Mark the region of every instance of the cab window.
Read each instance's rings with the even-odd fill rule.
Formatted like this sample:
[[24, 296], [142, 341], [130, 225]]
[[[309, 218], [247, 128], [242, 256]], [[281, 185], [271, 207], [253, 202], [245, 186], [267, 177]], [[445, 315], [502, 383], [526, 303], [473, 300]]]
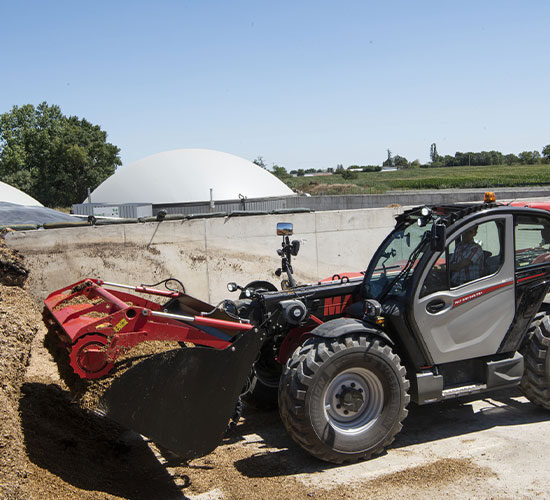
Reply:
[[520, 216], [515, 219], [514, 231], [515, 239], [515, 260], [516, 268], [523, 268], [534, 265], [550, 263], [550, 224], [545, 218]]
[[502, 223], [495, 221], [489, 221], [483, 223], [467, 227], [460, 235], [449, 243], [445, 251], [436, 260], [426, 278], [422, 288], [421, 297], [436, 292], [459, 287], [481, 278], [495, 274], [500, 268], [504, 260], [503, 239], [504, 228]]

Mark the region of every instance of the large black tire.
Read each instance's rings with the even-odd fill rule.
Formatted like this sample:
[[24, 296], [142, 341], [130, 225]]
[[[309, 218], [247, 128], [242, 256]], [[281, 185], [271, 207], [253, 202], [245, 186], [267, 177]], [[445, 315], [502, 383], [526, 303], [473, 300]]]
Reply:
[[354, 334], [332, 339], [312, 338], [294, 352], [284, 368], [279, 387], [279, 407], [282, 420], [292, 438], [309, 453], [323, 460], [335, 463], [354, 462], [382, 452], [393, 440], [402, 427], [402, 423], [408, 412], [406, 408], [410, 399], [408, 392], [409, 382], [398, 355], [378, 337]]
[[521, 381], [520, 388], [524, 395], [533, 403], [546, 409], [550, 409], [550, 317], [545, 313], [539, 313], [535, 318], [528, 331], [527, 337], [520, 351], [524, 358], [525, 367], [523, 376]]

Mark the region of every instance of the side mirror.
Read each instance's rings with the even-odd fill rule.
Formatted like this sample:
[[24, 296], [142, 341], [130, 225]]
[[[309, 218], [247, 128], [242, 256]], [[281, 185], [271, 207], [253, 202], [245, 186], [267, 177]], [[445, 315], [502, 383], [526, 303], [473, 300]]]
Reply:
[[300, 241], [297, 240], [293, 240], [291, 243], [291, 255], [295, 256], [298, 254], [300, 247]]
[[284, 222], [279, 222], [281, 223], [277, 223], [277, 235], [281, 236], [289, 236], [293, 234], [293, 225], [292, 223]]
[[231, 282], [227, 283], [227, 288], [229, 292], [234, 292], [239, 289], [238, 288], [237, 284], [234, 282]]
[[433, 251], [441, 252], [445, 249], [446, 243], [446, 239], [445, 235], [446, 227], [445, 225], [437, 221], [432, 225], [430, 246]]

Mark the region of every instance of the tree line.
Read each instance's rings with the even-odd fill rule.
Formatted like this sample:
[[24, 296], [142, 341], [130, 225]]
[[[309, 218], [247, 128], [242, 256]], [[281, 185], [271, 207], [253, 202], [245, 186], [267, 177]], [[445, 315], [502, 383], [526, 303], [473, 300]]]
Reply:
[[518, 154], [504, 154], [498, 151], [464, 152], [456, 152], [454, 156], [448, 155], [441, 156], [437, 152], [435, 146], [431, 152], [431, 163], [423, 166], [426, 167], [443, 167], [466, 166], [501, 165], [528, 165], [546, 163], [550, 163], [550, 145], [546, 145], [540, 152], [536, 150], [530, 151], [524, 151]]
[[386, 167], [394, 167], [399, 169], [419, 167], [424, 168], [471, 166], [504, 165], [529, 165], [550, 163], [550, 145], [544, 146], [540, 152], [536, 150], [530, 151], [524, 151], [516, 155], [511, 153], [507, 154], [494, 150], [477, 152], [456, 152], [454, 156], [448, 155], [440, 155], [437, 150], [437, 146], [434, 142], [430, 147], [430, 162], [422, 164], [417, 160], [410, 162], [405, 158], [398, 155], [392, 155], [390, 150], [387, 150], [388, 157], [382, 164]]
[[[331, 167], [324, 169], [318, 168], [300, 169], [288, 171], [284, 167], [274, 164], [271, 172], [283, 181], [291, 176], [303, 176], [307, 174], [326, 173], [341, 175], [345, 179], [352, 179], [357, 177], [357, 172], [376, 172], [386, 168], [406, 169], [413, 168], [427, 168], [473, 166], [502, 165], [519, 165], [550, 164], [550, 145], [546, 145], [540, 151], [524, 151], [518, 154], [504, 154], [498, 151], [464, 152], [456, 152], [454, 156], [448, 155], [439, 155], [436, 144], [430, 145], [430, 162], [422, 164], [418, 159], [411, 161], [400, 155], [395, 155], [388, 149], [386, 158], [381, 166], [371, 165], [351, 165], [345, 168], [339, 163], [335, 168]], [[253, 163], [268, 169], [260, 155]]]

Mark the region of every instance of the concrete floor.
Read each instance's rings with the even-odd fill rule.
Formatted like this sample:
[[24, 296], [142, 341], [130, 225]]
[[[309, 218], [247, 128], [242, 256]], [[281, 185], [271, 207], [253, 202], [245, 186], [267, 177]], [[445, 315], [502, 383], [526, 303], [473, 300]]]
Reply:
[[[446, 402], [420, 407], [412, 405], [403, 429], [389, 449], [379, 457], [352, 465], [334, 466], [311, 458], [289, 439], [276, 413], [252, 413], [238, 429], [236, 437], [220, 446], [205, 462], [225, 472], [211, 482], [209, 491], [191, 491], [184, 489], [184, 497], [196, 500], [237, 498], [252, 498], [265, 481], [276, 479], [282, 487], [292, 480], [295, 498], [348, 498], [391, 499], [395, 498], [434, 499], [545, 499], [550, 498], [550, 412], [537, 408], [514, 390], [495, 394], [491, 398]], [[239, 495], [227, 487], [233, 475], [240, 475]], [[192, 485], [204, 471], [185, 469]], [[201, 468], [204, 459], [199, 459], [195, 466]]]

